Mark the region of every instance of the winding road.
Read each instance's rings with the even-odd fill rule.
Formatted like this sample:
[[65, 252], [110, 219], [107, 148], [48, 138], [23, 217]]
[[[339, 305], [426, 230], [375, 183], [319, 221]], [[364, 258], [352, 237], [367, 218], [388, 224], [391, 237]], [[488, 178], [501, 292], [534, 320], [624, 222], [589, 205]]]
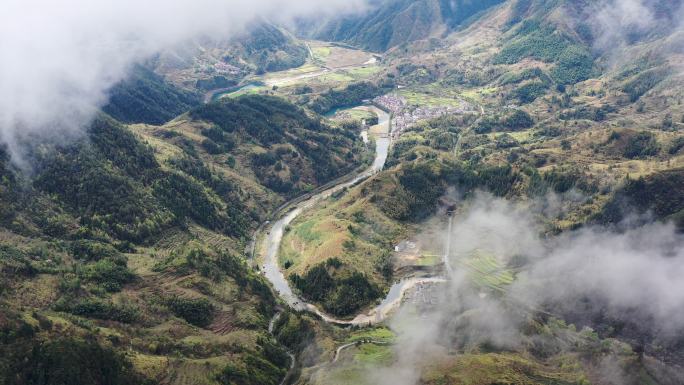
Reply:
[[[341, 351], [346, 348], [356, 345], [357, 342], [353, 342], [341, 346], [337, 349], [334, 358], [331, 362], [332, 363], [336, 362], [338, 359]], [[380, 341], [372, 340], [368, 342], [361, 342], [364, 343], [370, 343], [386, 345], [389, 344], [387, 341]]]

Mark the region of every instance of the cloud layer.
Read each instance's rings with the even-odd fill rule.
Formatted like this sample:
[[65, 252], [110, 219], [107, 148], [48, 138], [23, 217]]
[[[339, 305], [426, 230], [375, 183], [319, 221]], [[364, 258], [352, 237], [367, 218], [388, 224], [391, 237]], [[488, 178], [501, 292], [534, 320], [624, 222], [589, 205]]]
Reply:
[[[421, 375], [436, 357], [445, 355], [447, 351], [465, 350], [484, 345], [512, 351], [534, 344], [538, 336], [524, 336], [520, 331], [535, 314], [534, 309], [550, 309], [555, 316], [572, 315], [568, 322], [577, 322], [577, 330], [587, 327], [596, 328], [593, 316], [604, 311], [635, 325], [642, 330], [651, 330], [658, 341], [663, 341], [684, 329], [684, 285], [680, 277], [684, 274], [684, 241], [673, 224], [657, 222], [620, 232], [594, 227], [589, 227], [545, 240], [539, 237], [540, 223], [529, 212], [526, 205], [516, 204], [488, 196], [482, 195], [467, 204], [469, 208], [454, 218], [451, 240], [451, 258], [491, 255], [505, 263], [515, 256], [521, 256], [526, 263], [516, 281], [502, 296], [476, 286], [463, 270], [456, 269], [454, 279], [441, 289], [442, 295], [436, 308], [422, 315], [411, 310], [411, 305], [405, 305], [390, 321], [390, 327], [400, 336], [393, 350], [397, 360], [391, 367], [368, 368], [367, 378], [371, 383], [408, 385], [418, 383]], [[586, 309], [587, 299], [594, 305], [593, 309]]]
[[224, 0], [183, 0], [177, 1], [147, 0], [70, 0], [57, 2], [46, 0], [9, 0], [0, 2], [0, 91], [0, 143], [10, 144], [10, 150], [15, 150], [13, 145], [24, 134], [46, 135], [59, 129], [60, 134], [69, 136], [77, 132], [76, 128], [89, 121], [95, 110], [106, 102], [107, 90], [125, 77], [131, 64], [164, 48], [197, 36], [227, 37], [238, 31], [248, 22], [259, 15], [278, 20], [321, 13], [340, 13], [363, 9], [364, 0], [338, 0], [328, 1], [304, 0], [254, 0], [250, 1]]

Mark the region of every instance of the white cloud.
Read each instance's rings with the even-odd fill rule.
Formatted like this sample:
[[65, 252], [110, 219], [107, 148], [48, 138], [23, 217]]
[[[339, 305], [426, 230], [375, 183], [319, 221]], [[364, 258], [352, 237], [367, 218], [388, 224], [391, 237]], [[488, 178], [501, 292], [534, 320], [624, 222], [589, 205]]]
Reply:
[[222, 0], [73, 0], [61, 1], [39, 0], [7, 0], [0, 3], [0, 121], [0, 143], [9, 143], [11, 151], [16, 152], [12, 145], [20, 136], [28, 133], [42, 135], [61, 129], [61, 134], [70, 135], [76, 133], [76, 127], [90, 120], [96, 108], [106, 103], [107, 89], [124, 78], [131, 64], [166, 47], [200, 35], [225, 37], [240, 30], [244, 25], [258, 15], [280, 20], [319, 13], [337, 13], [354, 11], [363, 8], [364, 0], [254, 0], [250, 1]]

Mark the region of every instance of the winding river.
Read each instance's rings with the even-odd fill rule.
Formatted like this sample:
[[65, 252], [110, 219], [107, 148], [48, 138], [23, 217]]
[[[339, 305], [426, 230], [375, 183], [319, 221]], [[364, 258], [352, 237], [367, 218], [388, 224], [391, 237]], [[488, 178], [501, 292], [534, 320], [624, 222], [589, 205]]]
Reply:
[[[349, 187], [359, 180], [370, 176], [382, 169], [386, 160], [390, 143], [390, 138], [377, 138], [376, 143], [376, 155], [375, 160], [369, 172], [360, 175], [345, 183], [340, 184], [322, 192], [299, 204], [291, 211], [274, 223], [268, 235], [268, 247], [266, 259], [261, 267], [266, 278], [270, 280], [280, 296], [294, 309], [301, 310], [307, 309], [318, 314], [327, 322], [343, 325], [357, 325], [382, 321], [390, 310], [400, 302], [403, 292], [414, 283], [414, 280], [404, 280], [392, 286], [386, 298], [375, 308], [366, 314], [361, 314], [352, 320], [337, 320], [320, 311], [316, 306], [308, 303], [293, 291], [280, 268], [278, 252], [284, 229], [291, 222], [300, 214], [320, 201], [327, 198], [334, 192], [345, 187]], [[379, 117], [379, 123], [388, 133], [389, 129], [389, 114], [377, 108], [373, 108]]]

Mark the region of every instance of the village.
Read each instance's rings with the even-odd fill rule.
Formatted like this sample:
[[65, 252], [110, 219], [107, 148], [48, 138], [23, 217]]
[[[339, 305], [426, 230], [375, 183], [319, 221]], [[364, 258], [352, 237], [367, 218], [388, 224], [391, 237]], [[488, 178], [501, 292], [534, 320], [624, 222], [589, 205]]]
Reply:
[[405, 130], [422, 121], [449, 114], [463, 114], [471, 111], [474, 109], [469, 105], [465, 104], [465, 107], [419, 107], [411, 111], [405, 112], [400, 112], [395, 114], [392, 120], [392, 134], [395, 139], [399, 137]]
[[438, 296], [439, 292], [435, 283], [436, 282], [425, 281], [415, 282], [413, 287], [408, 290], [404, 293], [404, 301], [407, 303], [411, 303], [416, 307], [418, 311], [426, 311], [438, 304]]
[[214, 69], [215, 67], [217, 73], [222, 73], [234, 75], [239, 74], [241, 70], [240, 68], [229, 64], [224, 62], [219, 62], [215, 64], [214, 65]]
[[[213, 67], [216, 73], [223, 74], [236, 75], [240, 74], [241, 70], [240, 68], [221, 61], [214, 64]], [[205, 62], [200, 62], [198, 66], [199, 71], [205, 72], [211, 67]]]
[[407, 102], [405, 98], [396, 94], [397, 93], [393, 93], [382, 96], [379, 96], [373, 99], [374, 103], [389, 111], [396, 113], [400, 112], [404, 109], [407, 104]]
[[373, 102], [387, 110], [393, 112], [392, 127], [392, 140], [398, 139], [405, 130], [422, 121], [449, 114], [462, 114], [474, 112], [476, 108], [465, 102], [461, 102], [461, 106], [457, 107], [418, 107], [407, 110], [408, 104], [405, 98], [394, 93], [374, 98]]
[[347, 113], [342, 113], [338, 112], [331, 118], [330, 119], [330, 120], [337, 121], [351, 119], [353, 118], [351, 114]]

